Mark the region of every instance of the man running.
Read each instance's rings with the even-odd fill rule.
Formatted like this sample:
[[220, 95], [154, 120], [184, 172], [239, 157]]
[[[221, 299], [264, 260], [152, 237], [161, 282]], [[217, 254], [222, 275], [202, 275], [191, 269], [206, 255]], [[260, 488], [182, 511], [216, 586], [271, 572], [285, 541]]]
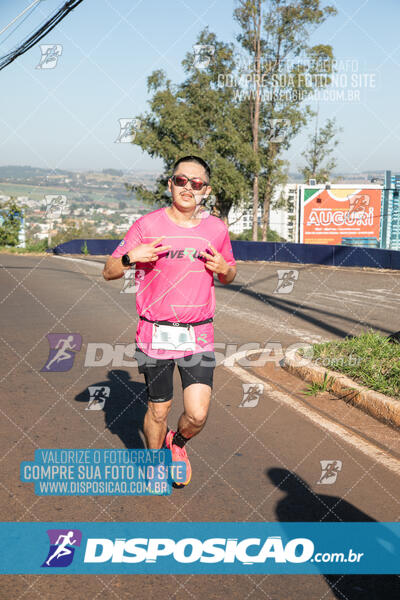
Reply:
[[[137, 350], [135, 355], [140, 373], [144, 374], [148, 397], [148, 407], [143, 426], [148, 448], [159, 449], [164, 445], [171, 450], [173, 460], [186, 462], [186, 486], [191, 479], [191, 467], [184, 447], [187, 441], [199, 433], [205, 425], [210, 403], [215, 363], [212, 322], [215, 310], [214, 272], [222, 284], [229, 284], [235, 279], [236, 271], [228, 230], [223, 221], [201, 210], [202, 201], [211, 193], [209, 165], [197, 156], [186, 156], [176, 161], [168, 186], [172, 196], [172, 205], [144, 215], [135, 222], [105, 265], [103, 275], [107, 281], [122, 277], [125, 271], [135, 264], [138, 281], [136, 296], [136, 307], [140, 318], [136, 335]], [[176, 431], [168, 431], [167, 420], [173, 397], [173, 374], [176, 363], [178, 365], [183, 389], [183, 412], [179, 418]]]

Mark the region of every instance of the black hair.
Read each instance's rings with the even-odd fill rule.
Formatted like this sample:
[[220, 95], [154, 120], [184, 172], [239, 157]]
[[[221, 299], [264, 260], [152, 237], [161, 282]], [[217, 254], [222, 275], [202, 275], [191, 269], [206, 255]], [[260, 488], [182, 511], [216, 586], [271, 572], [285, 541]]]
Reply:
[[188, 155], [178, 159], [175, 163], [173, 167], [173, 171], [175, 174], [175, 171], [181, 162], [195, 162], [201, 165], [205, 170], [207, 174], [208, 179], [210, 179], [211, 175], [211, 170], [209, 166], [205, 160], [200, 157], [192, 155]]

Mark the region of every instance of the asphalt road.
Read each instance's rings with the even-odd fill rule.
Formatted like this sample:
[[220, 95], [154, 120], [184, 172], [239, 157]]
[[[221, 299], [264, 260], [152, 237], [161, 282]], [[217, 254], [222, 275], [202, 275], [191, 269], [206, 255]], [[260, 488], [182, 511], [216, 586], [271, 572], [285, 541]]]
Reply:
[[[10, 521], [399, 521], [399, 470], [387, 464], [399, 458], [399, 434], [326, 394], [319, 401], [303, 399], [304, 384], [270, 362], [262, 368], [252, 365], [242, 367], [269, 384], [254, 406], [243, 406], [243, 378], [230, 368], [221, 365], [216, 369], [212, 407], [206, 428], [188, 447], [194, 475], [189, 486], [166, 497], [37, 497], [32, 485], [19, 481], [19, 465], [22, 460], [32, 460], [36, 448], [110, 448], [143, 447], [141, 428], [144, 412], [143, 402], [131, 402], [132, 394], [143, 398], [144, 385], [136, 368], [123, 363], [127, 356], [103, 366], [85, 366], [88, 344], [112, 344], [114, 348], [134, 342], [137, 318], [133, 293], [121, 293], [124, 281], [104, 282], [99, 266], [52, 257], [1, 255], [0, 260], [1, 367], [0, 390], [2, 399], [1, 444], [1, 520]], [[298, 266], [290, 293], [279, 291], [278, 270], [293, 270], [293, 264], [243, 263], [232, 286], [217, 286], [216, 342], [227, 345], [226, 355], [275, 342], [284, 350], [293, 343], [333, 339], [356, 333], [371, 327], [386, 334], [400, 330], [400, 273], [368, 270]], [[2, 576], [3, 598], [41, 597], [47, 599], [69, 597], [92, 599], [220, 599], [318, 600], [336, 598], [344, 600], [378, 600], [400, 598], [400, 578], [392, 576], [195, 576], [191, 575], [125, 576], [56, 576]], [[42, 373], [49, 352], [48, 333], [73, 333], [82, 336], [82, 345], [69, 372]], [[89, 386], [110, 386], [110, 397], [101, 411], [87, 411]], [[343, 466], [334, 485], [318, 485], [321, 474], [320, 460], [340, 460]], [[174, 374], [176, 394], [170, 422], [174, 426], [182, 408], [178, 374]], [[307, 418], [296, 406], [306, 406], [322, 420]], [[335, 423], [344, 434], [330, 432], [322, 421]], [[293, 402], [279, 401], [279, 394]]]

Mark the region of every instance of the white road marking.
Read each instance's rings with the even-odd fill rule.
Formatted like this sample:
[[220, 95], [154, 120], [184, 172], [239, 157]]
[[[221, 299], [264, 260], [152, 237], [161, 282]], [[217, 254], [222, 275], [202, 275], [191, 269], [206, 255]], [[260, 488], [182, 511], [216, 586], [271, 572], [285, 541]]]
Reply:
[[263, 325], [275, 331], [282, 331], [299, 339], [311, 343], [318, 343], [328, 341], [320, 335], [311, 333], [308, 331], [296, 328], [289, 325], [289, 323], [279, 320], [274, 317], [275, 312], [271, 314], [271, 318], [269, 318], [256, 312], [244, 309], [239, 309], [229, 306], [229, 313], [246, 320], [257, 324], [258, 326]]
[[365, 440], [344, 426], [336, 423], [283, 392], [275, 389], [264, 380], [258, 377], [252, 373], [237, 365], [229, 366], [225, 363], [228, 359], [230, 363], [249, 355], [259, 353], [260, 350], [245, 351], [238, 352], [223, 361], [222, 365], [233, 373], [245, 383], [256, 383], [263, 384], [265, 392], [274, 400], [279, 403], [284, 404], [297, 411], [313, 423], [335, 435], [367, 456], [385, 467], [397, 475], [400, 475], [400, 460], [391, 456], [373, 444]]
[[315, 296], [328, 299], [330, 301], [335, 300], [339, 302], [352, 303], [364, 306], [375, 306], [379, 300], [379, 306], [386, 308], [394, 308], [398, 302], [398, 299], [391, 298], [375, 294], [369, 294], [366, 292], [361, 292], [340, 290], [335, 294], [331, 294], [320, 292], [315, 293]]

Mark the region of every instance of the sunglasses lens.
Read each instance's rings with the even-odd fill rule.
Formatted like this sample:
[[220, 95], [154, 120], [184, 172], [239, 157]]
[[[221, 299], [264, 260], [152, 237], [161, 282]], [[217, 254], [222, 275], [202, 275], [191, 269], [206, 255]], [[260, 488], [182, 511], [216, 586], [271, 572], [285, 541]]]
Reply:
[[191, 183], [192, 189], [197, 191], [201, 189], [202, 188], [204, 184], [202, 180], [198, 179], [191, 179]]
[[186, 177], [182, 176], [174, 176], [173, 181], [177, 187], [183, 187], [187, 184], [188, 180]]

